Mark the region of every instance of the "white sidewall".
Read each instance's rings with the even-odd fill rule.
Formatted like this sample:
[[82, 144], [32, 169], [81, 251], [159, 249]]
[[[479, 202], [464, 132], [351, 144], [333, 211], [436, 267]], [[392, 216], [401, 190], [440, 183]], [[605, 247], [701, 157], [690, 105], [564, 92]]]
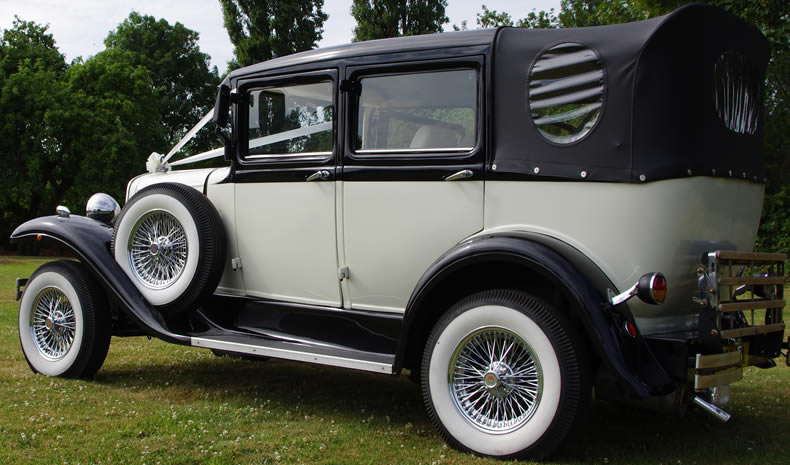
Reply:
[[[450, 435], [466, 447], [480, 454], [500, 456], [518, 453], [540, 439], [548, 429], [558, 410], [562, 383], [559, 362], [552, 344], [541, 328], [532, 320], [522, 313], [511, 308], [495, 305], [486, 305], [468, 310], [449, 323], [440, 336], [432, 352], [429, 364], [429, 391], [437, 416]], [[487, 433], [472, 425], [458, 410], [451, 396], [448, 381], [449, 364], [458, 343], [474, 330], [491, 326], [503, 327], [515, 333], [530, 345], [542, 369], [542, 394], [537, 408], [529, 421], [515, 431], [502, 434]]]
[[[38, 275], [26, 285], [20, 305], [18, 322], [21, 346], [29, 362], [37, 372], [50, 376], [57, 376], [66, 372], [75, 362], [80, 352], [84, 336], [84, 318], [82, 304], [73, 285], [60, 273], [49, 271]], [[36, 345], [31, 334], [30, 320], [34, 302], [39, 293], [49, 287], [56, 287], [66, 295], [74, 311], [75, 321], [75, 335], [73, 344], [65, 356], [58, 360], [52, 360], [45, 358]]]
[[[130, 278], [142, 295], [153, 305], [164, 305], [174, 301], [182, 295], [193, 280], [195, 276], [199, 259], [199, 247], [197, 226], [192, 216], [183, 204], [171, 196], [163, 194], [150, 194], [127, 206], [128, 210], [124, 214], [116, 234], [114, 251], [115, 259]], [[141, 217], [152, 210], [162, 210], [172, 215], [181, 223], [187, 237], [188, 247], [187, 260], [183, 271], [174, 283], [163, 289], [152, 289], [145, 286], [132, 270], [129, 259], [128, 244], [133, 227]]]

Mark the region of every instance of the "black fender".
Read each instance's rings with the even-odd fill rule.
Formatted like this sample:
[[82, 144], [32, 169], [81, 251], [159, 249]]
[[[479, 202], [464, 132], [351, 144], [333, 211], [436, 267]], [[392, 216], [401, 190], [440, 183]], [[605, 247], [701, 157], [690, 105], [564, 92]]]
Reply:
[[671, 379], [655, 359], [641, 336], [634, 338], [625, 336], [622, 328], [625, 321], [634, 321], [628, 306], [620, 303], [615, 311], [606, 298], [606, 288], [617, 289], [599, 268], [578, 250], [563, 242], [545, 235], [515, 232], [507, 232], [476, 237], [460, 243], [432, 264], [419, 281], [408, 302], [404, 319], [396, 364], [402, 365], [409, 349], [410, 337], [417, 333], [422, 302], [447, 279], [468, 267], [483, 263], [517, 264], [551, 281], [574, 304], [575, 316], [581, 321], [589, 340], [603, 362], [618, 379], [619, 383], [637, 397], [662, 394], [673, 389]]
[[112, 238], [112, 227], [98, 221], [78, 215], [71, 215], [67, 217], [57, 216], [40, 217], [26, 222], [15, 229], [11, 236], [13, 240], [37, 236], [52, 239], [70, 248], [89, 269], [101, 284], [116, 296], [122, 310], [136, 323], [150, 335], [173, 343], [190, 345], [190, 338], [170, 331], [160, 313], [149, 304], [110, 254], [110, 245]]

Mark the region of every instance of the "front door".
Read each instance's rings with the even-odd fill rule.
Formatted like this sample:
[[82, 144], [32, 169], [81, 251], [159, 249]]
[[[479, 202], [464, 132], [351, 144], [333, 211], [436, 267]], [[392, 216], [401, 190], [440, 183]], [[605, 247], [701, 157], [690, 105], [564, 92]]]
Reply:
[[339, 307], [342, 303], [338, 274], [334, 140], [335, 128], [335, 70], [244, 81], [238, 91], [241, 101], [237, 115], [239, 119], [239, 161], [233, 177], [235, 188], [236, 230], [241, 270], [248, 295], [276, 300]]

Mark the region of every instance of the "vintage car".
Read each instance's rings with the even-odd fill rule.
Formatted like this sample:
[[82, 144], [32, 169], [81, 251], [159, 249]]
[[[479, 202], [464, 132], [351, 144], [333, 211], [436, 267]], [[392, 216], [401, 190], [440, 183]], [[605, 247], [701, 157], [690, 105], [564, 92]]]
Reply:
[[[730, 416], [717, 406], [727, 402], [729, 385], [742, 377], [743, 366], [772, 367], [784, 346], [784, 254], [753, 253], [766, 177], [762, 151], [762, 96], [769, 46], [759, 31], [721, 9], [693, 4], [666, 16], [635, 23], [567, 30], [491, 29], [372, 41], [297, 53], [234, 71], [222, 82], [212, 115], [224, 148], [176, 161], [153, 153], [146, 173], [129, 181], [123, 210], [108, 196], [99, 193], [88, 202], [86, 218], [59, 206], [57, 214], [20, 225], [11, 237], [54, 241], [72, 252], [76, 260], [47, 263], [18, 285], [20, 343], [32, 371], [51, 376], [90, 377], [102, 366], [112, 336], [145, 335], [221, 353], [285, 359], [395, 375], [407, 370], [421, 385], [427, 411], [443, 438], [456, 448], [494, 457], [542, 457], [557, 449], [583, 418], [595, 387], [595, 397], [679, 413], [694, 405], [726, 421]], [[226, 158], [227, 167], [197, 169], [171, 168], [216, 156]]]

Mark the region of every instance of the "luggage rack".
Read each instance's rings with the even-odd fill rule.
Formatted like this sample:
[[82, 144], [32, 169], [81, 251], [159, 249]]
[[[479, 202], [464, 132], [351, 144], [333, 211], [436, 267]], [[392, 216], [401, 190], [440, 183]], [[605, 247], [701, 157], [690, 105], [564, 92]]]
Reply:
[[785, 327], [782, 314], [785, 304], [783, 297], [786, 280], [784, 267], [786, 258], [786, 254], [725, 251], [716, 251], [706, 255], [707, 269], [702, 269], [699, 277], [700, 291], [703, 301], [716, 311], [716, 329], [723, 340], [737, 339], [745, 337], [784, 331]]

